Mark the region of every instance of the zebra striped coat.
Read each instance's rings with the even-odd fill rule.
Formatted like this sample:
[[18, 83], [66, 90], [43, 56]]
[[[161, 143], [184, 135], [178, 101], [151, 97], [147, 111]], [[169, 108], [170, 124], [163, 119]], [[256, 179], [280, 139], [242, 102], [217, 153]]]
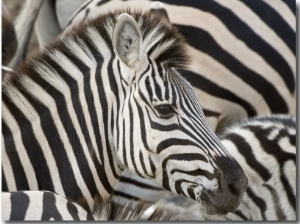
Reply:
[[16, 75], [8, 76], [3, 83], [2, 112], [2, 159], [2, 189], [6, 191], [29, 190], [47, 190], [69, 198], [77, 202], [89, 211], [93, 211], [97, 198], [105, 199], [109, 197], [123, 169], [127, 168], [139, 175], [153, 180], [168, 190], [201, 202], [213, 213], [222, 213], [234, 210], [239, 204], [247, 183], [247, 179], [238, 163], [228, 154], [217, 137], [208, 127], [195, 93], [190, 85], [174, 69], [184, 66], [187, 59], [185, 54], [183, 38], [179, 35], [176, 29], [159, 21], [148, 13], [115, 11], [95, 18], [82, 25], [26, 61], [16, 69]]

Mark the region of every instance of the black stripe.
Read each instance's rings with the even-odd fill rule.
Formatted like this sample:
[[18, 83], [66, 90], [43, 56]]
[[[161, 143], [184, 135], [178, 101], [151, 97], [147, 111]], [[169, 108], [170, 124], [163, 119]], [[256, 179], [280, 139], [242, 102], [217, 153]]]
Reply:
[[[148, 77], [150, 76], [146, 77], [145, 84], [147, 92], [149, 96], [150, 101], [153, 101], [153, 93], [150, 82], [150, 77]], [[143, 94], [139, 94], [142, 96], [143, 96]], [[139, 92], [141, 93], [140, 89]], [[146, 101], [145, 99], [144, 101]]]
[[248, 218], [238, 209], [234, 211], [234, 215], [235, 214], [240, 217], [244, 220], [248, 220]]
[[214, 117], [218, 118], [220, 115], [220, 113], [215, 111], [212, 111], [208, 109], [202, 108], [203, 111], [205, 115], [205, 117]]
[[159, 100], [159, 101], [163, 101], [164, 100], [162, 94], [162, 88], [166, 88], [164, 86], [160, 86], [157, 82], [156, 76], [163, 78], [161, 77], [162, 75], [162, 68], [159, 63], [155, 64], [157, 65], [157, 71], [158, 69], [157, 73], [153, 66], [151, 61], [149, 61], [152, 68], [153, 68], [152, 71], [152, 77], [154, 84], [154, 91]]
[[143, 172], [144, 174], [149, 177], [150, 175], [148, 173], [146, 168], [144, 159], [142, 151], [139, 151], [139, 160], [136, 162], [140, 162], [138, 163], [142, 166]]
[[282, 0], [288, 7], [295, 16], [296, 14], [296, 1], [294, 0]]
[[263, 1], [256, 1], [242, 0], [242, 2], [246, 5], [262, 19], [282, 40], [289, 48], [294, 54], [296, 57], [296, 34], [286, 21], [280, 16], [280, 14], [267, 4]]
[[[147, 141], [147, 130], [146, 130], [147, 128], [145, 124], [145, 122], [139, 122], [140, 125], [141, 137], [143, 143], [144, 149], [145, 149], [149, 151], [151, 151]], [[145, 116], [142, 110], [142, 109], [139, 104], [135, 104], [137, 105], [137, 109], [139, 117], [142, 118]], [[142, 95], [140, 94], [141, 98], [143, 99]], [[149, 113], [148, 112], [148, 117], [149, 117]], [[148, 111], [147, 108], [145, 109]], [[140, 89], [139, 92], [140, 93]]]
[[[150, 115], [149, 112], [148, 108], [146, 108], [146, 110], [150, 123], [151, 129], [153, 129], [161, 131], [170, 131], [181, 130], [181, 129], [178, 124], [174, 123], [173, 124], [165, 125], [159, 123], [152, 120]], [[139, 122], [142, 123], [144, 122]]]
[[109, 0], [102, 0], [98, 2], [96, 6], [98, 7], [99, 6], [107, 3], [111, 1]]
[[55, 194], [48, 192], [44, 192], [43, 197], [43, 206], [42, 211], [43, 211], [42, 215], [41, 220], [49, 220], [52, 218], [55, 220], [63, 220], [63, 219], [55, 204], [56, 202]]
[[246, 190], [246, 191], [248, 195], [257, 206], [259, 207], [262, 217], [263, 220], [266, 220], [265, 211], [267, 210], [267, 206], [264, 200], [260, 197], [254, 194], [254, 193], [251, 188], [248, 187]]
[[180, 71], [183, 76], [189, 81], [191, 82], [193, 86], [209, 94], [217, 97], [237, 104], [241, 106], [246, 112], [249, 117], [251, 117], [257, 115], [257, 112], [255, 108], [250, 104], [249, 103], [230, 91], [218, 85], [210, 80], [205, 78], [204, 76], [198, 75], [192, 72], [193, 71], [183, 70], [185, 71]]
[[125, 183], [129, 183], [130, 185], [134, 185], [141, 188], [146, 189], [154, 190], [158, 191], [162, 191], [163, 189], [159, 187], [156, 187], [152, 185], [149, 185], [145, 183], [143, 183], [127, 177], [121, 176], [119, 180], [121, 182]]
[[[2, 188], [1, 188], [3, 193], [3, 191], [8, 191], [7, 180], [6, 180], [3, 168], [3, 165], [2, 166]], [[2, 164], [3, 164], [3, 160], [2, 159]]]
[[67, 200], [67, 209], [69, 213], [72, 217], [72, 220], [80, 220], [79, 216], [78, 215], [78, 211], [76, 206], [69, 200]]
[[73, 15], [70, 21], [69, 21], [65, 27], [66, 28], [73, 22], [74, 18], [76, 18], [79, 13], [80, 13], [87, 8], [90, 4], [90, 3], [92, 0], [88, 1], [84, 4], [86, 5], [81, 6], [80, 10], [77, 11], [75, 15]]
[[178, 154], [173, 154], [168, 157], [168, 159], [183, 161], [192, 161], [197, 160], [208, 163], [208, 161], [206, 157], [205, 156], [198, 153], [197, 154], [195, 153], [182, 153], [180, 154], [176, 153]]
[[287, 218], [284, 213], [284, 212], [281, 207], [280, 203], [278, 203], [280, 197], [277, 193], [276, 189], [274, 189], [271, 185], [267, 184], [261, 184], [264, 186], [269, 190], [272, 196], [274, 207], [275, 205], [276, 216], [277, 214], [277, 220], [287, 220]]
[[138, 118], [139, 119], [133, 117], [133, 113], [132, 104], [134, 101], [134, 99], [132, 99], [132, 92], [130, 92], [129, 101], [128, 109], [129, 107], [129, 120], [127, 121], [129, 124], [129, 130], [124, 129], [126, 130], [127, 135], [127, 137], [129, 133], [129, 144], [130, 142], [129, 150], [127, 147], [126, 152], [127, 156], [130, 156], [134, 171], [139, 175], [142, 176], [138, 169], [137, 170], [137, 165], [135, 159], [135, 151], [141, 149], [136, 148], [134, 143], [136, 136], [134, 136], [134, 131], [135, 121], [133, 120], [137, 119], [137, 122], [141, 122], [142, 117]]
[[[294, 93], [295, 89], [295, 82], [293, 73], [291, 69], [287, 63], [279, 53], [271, 46], [259, 36], [246, 24], [235, 15], [231, 10], [226, 8], [222, 6], [216, 2], [209, 0], [204, 0], [198, 1], [188, 0], [184, 1], [180, 0], [164, 0], [161, 2], [167, 2], [165, 3], [187, 6], [197, 8], [204, 11], [216, 16], [235, 36], [243, 41], [247, 46], [255, 51], [265, 59], [267, 63], [271, 65], [280, 75], [283, 79], [288, 88], [291, 93]], [[180, 30], [184, 35], [187, 39], [190, 44], [189, 40], [194, 37], [194, 41], [191, 45], [199, 49], [199, 44], [203, 43], [207, 48], [211, 48], [211, 44], [202, 40], [198, 34], [192, 32], [192, 34], [183, 32], [182, 26], [179, 26]], [[217, 53], [212, 57], [216, 58], [219, 53], [218, 51], [214, 51]], [[246, 75], [245, 73], [235, 72], [233, 73], [238, 74], [242, 74]], [[235, 67], [235, 63], [231, 64]], [[227, 64], [226, 67], [230, 68]]]
[[125, 167], [128, 167], [127, 155], [126, 150], [126, 139], [125, 139], [126, 137], [125, 133], [126, 133], [125, 127], [126, 123], [125, 125], [125, 121], [123, 118], [123, 123], [122, 128], [123, 126], [122, 132], [123, 136], [122, 140], [123, 140], [122, 144], [123, 143], [122, 145], [123, 153], [122, 152], [123, 156], [123, 160]]
[[[14, 140], [13, 140], [11, 131], [10, 130], [4, 121], [2, 121], [2, 130], [4, 137], [3, 142], [4, 140], [5, 149], [13, 171], [13, 176], [15, 180], [16, 184], [17, 190], [28, 189], [29, 189], [29, 185], [26, 177], [25, 172], [21, 163], [21, 161], [16, 149]], [[8, 191], [12, 189], [8, 189], [6, 181], [7, 180], [2, 178], [2, 191]], [[6, 167], [5, 166], [2, 162], [2, 169]], [[2, 174], [4, 174], [3, 171]]]
[[227, 136], [221, 140], [225, 140], [227, 139], [229, 140], [236, 145], [236, 147], [240, 154], [241, 155], [245, 158], [245, 160], [250, 167], [257, 173], [259, 174], [261, 178], [265, 181], [268, 181], [271, 177], [271, 173], [258, 161], [257, 160], [254, 155], [251, 147], [244, 138], [235, 133], [231, 133], [227, 135], [225, 135]]
[[293, 187], [289, 184], [288, 177], [286, 177], [283, 173], [283, 169], [281, 169], [281, 172], [280, 179], [284, 187], [284, 189], [287, 195], [288, 200], [291, 206], [293, 207], [294, 211], [296, 211], [296, 195], [294, 195], [293, 191]]
[[126, 193], [115, 190], [114, 191], [114, 195], [129, 199], [131, 200], [138, 201], [141, 199], [135, 196], [131, 195], [130, 195]]
[[157, 148], [156, 153], [159, 154], [164, 150], [171, 146], [177, 146], [175, 147], [182, 146], [194, 146], [199, 148], [199, 145], [194, 142], [191, 141], [186, 139], [170, 138], [167, 139], [162, 141], [158, 144]]
[[192, 176], [204, 176], [208, 179], [210, 180], [214, 179], [214, 175], [210, 173], [207, 171], [201, 169], [197, 169], [190, 171], [185, 171], [177, 169], [173, 169], [171, 172], [171, 174], [173, 174], [177, 172], [177, 173], [184, 174]]
[[194, 192], [192, 192], [188, 191], [188, 195], [186, 195], [181, 186], [183, 182], [184, 183], [188, 183], [191, 184], [189, 188], [191, 187], [195, 187], [198, 185], [194, 182], [192, 182], [185, 179], [179, 179], [178, 181], [177, 179], [174, 185], [175, 185], [175, 190], [178, 195], [187, 196], [185, 197], [190, 197], [195, 200], [196, 200], [196, 198]]
[[30, 201], [29, 196], [22, 192], [12, 192], [11, 195], [10, 200], [11, 198], [11, 209], [10, 220], [24, 220], [25, 218], [26, 212]]

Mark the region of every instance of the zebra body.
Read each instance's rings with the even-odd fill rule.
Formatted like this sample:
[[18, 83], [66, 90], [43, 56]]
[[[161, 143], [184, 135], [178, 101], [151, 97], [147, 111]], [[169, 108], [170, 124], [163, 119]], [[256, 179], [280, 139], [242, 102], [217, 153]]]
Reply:
[[239, 204], [247, 183], [247, 179], [239, 165], [226, 151], [219, 140], [207, 125], [196, 95], [189, 83], [180, 76], [175, 69], [184, 66], [186, 61], [183, 38], [178, 34], [176, 29], [159, 21], [148, 13], [115, 11], [115, 12], [98, 16], [72, 31], [23, 63], [16, 70], [16, 75], [4, 80], [2, 87], [2, 149], [2, 187], [3, 191], [36, 190], [47, 190], [74, 200], [86, 209], [92, 211], [99, 198], [108, 199], [123, 169], [127, 168], [141, 176], [153, 180], [168, 190], [204, 203], [212, 213], [222, 213], [234, 210]]
[[[1, 199], [1, 203], [6, 206], [2, 210], [2, 220], [7, 221], [79, 221], [102, 220], [108, 220], [128, 221], [139, 220], [141, 219], [143, 202], [139, 202], [134, 208], [131, 204], [125, 205], [116, 204], [109, 200], [107, 201], [99, 201], [96, 210], [93, 215], [88, 212], [76, 203], [64, 197], [49, 191], [18, 191], [16, 192], [2, 192]], [[159, 207], [153, 213], [147, 220], [156, 221], [161, 221], [180, 220], [179, 216], [174, 214]]]
[[[202, 208], [197, 205], [187, 208], [193, 215], [194, 219], [219, 220], [296, 220], [296, 120], [294, 116], [286, 115], [268, 115], [254, 118], [240, 122], [228, 128], [220, 137], [222, 142], [233, 157], [237, 160], [244, 170], [248, 180], [248, 186], [240, 205], [234, 212], [224, 216], [212, 216], [205, 213]], [[163, 197], [164, 190], [157, 185], [155, 189], [151, 189], [152, 182], [145, 182], [141, 186], [133, 173], [126, 171], [122, 176], [119, 183], [115, 186], [115, 192], [124, 197], [114, 197], [121, 203], [129, 202], [123, 199], [132, 197], [131, 200], [148, 200], [148, 206], [158, 201], [157, 197]], [[163, 206], [164, 201], [156, 203]], [[138, 191], [134, 188], [140, 188]], [[135, 189], [130, 192], [129, 189]]]
[[296, 117], [288, 115], [272, 115], [251, 119], [236, 125], [229, 129], [220, 137], [222, 142], [231, 154], [236, 158], [243, 168], [248, 178], [249, 183], [241, 204], [234, 213], [228, 215], [227, 219], [238, 220], [296, 220]]

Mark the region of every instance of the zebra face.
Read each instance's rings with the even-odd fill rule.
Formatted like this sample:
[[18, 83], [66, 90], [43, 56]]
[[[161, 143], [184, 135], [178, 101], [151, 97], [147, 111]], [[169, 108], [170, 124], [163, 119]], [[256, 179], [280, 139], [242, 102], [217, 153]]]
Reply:
[[[201, 108], [196, 95], [190, 84], [180, 76], [178, 72], [168, 63], [164, 63], [153, 56], [164, 49], [158, 50], [149, 56], [142, 50], [143, 40], [139, 26], [131, 16], [122, 14], [119, 18], [114, 30], [113, 46], [118, 59], [115, 63], [115, 67], [120, 73], [121, 80], [119, 90], [123, 95], [123, 100], [118, 101], [116, 116], [116, 122], [113, 139], [119, 160], [127, 168], [141, 176], [154, 180], [168, 190], [202, 202], [210, 213], [226, 213], [234, 210], [239, 204], [247, 184], [247, 179], [241, 167], [227, 152], [220, 141], [207, 125]], [[172, 43], [164, 43], [165, 51], [170, 47]]]

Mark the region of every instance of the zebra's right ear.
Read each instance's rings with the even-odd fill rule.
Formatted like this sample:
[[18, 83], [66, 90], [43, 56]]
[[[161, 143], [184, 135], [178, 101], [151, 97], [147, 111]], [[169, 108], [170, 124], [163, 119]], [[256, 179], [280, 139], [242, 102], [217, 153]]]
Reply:
[[151, 6], [150, 12], [151, 14], [152, 15], [163, 21], [167, 22], [166, 23], [171, 25], [170, 22], [170, 20], [167, 12], [165, 8], [164, 7], [163, 3], [159, 2], [160, 1], [156, 1], [152, 3]]
[[133, 17], [126, 13], [122, 13], [118, 18], [113, 31], [112, 40], [114, 50], [119, 59], [128, 67], [131, 69], [137, 70], [138, 65], [141, 57], [141, 50], [142, 40], [140, 30], [136, 22]]

